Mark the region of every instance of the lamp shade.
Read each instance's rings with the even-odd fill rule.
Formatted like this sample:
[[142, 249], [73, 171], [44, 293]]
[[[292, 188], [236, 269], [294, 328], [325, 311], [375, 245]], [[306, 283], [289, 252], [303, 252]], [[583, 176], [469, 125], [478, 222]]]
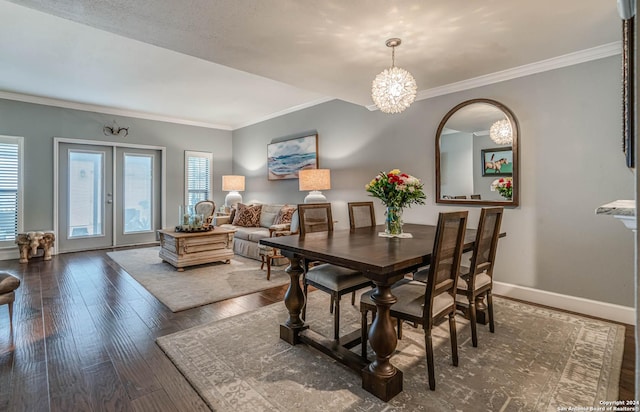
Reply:
[[314, 191], [327, 190], [331, 189], [330, 174], [330, 169], [306, 169], [299, 172], [299, 191]]
[[222, 191], [245, 191], [245, 176], [235, 175], [222, 175]]

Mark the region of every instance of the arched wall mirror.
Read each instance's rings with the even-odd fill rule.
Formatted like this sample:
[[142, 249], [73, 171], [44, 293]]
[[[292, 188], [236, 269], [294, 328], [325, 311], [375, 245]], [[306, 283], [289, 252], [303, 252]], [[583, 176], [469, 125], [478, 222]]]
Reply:
[[519, 128], [516, 118], [508, 108], [499, 102], [488, 99], [473, 99], [459, 104], [449, 111], [439, 125], [435, 139], [436, 159], [436, 203], [454, 204], [518, 206], [520, 189], [519, 178], [518, 146]]

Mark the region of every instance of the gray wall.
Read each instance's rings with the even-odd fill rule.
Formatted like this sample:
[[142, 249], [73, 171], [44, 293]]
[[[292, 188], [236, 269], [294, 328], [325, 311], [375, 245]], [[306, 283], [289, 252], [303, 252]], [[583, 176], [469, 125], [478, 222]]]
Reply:
[[[225, 193], [220, 190], [222, 175], [231, 173], [232, 157], [231, 131], [226, 131], [82, 111], [0, 99], [0, 135], [24, 136], [24, 230], [49, 229], [53, 228], [53, 138], [57, 137], [161, 146], [166, 147], [167, 167], [167, 225], [177, 222], [178, 206], [183, 203], [184, 193], [184, 150], [213, 151], [214, 191], [214, 199], [219, 206], [224, 202]], [[114, 119], [120, 127], [129, 127], [129, 135], [125, 138], [114, 136], [105, 136], [102, 131], [104, 125], [111, 125]]]
[[[625, 167], [621, 147], [620, 58], [616, 56], [417, 102], [402, 114], [389, 115], [340, 101], [334, 101], [233, 131], [233, 173], [247, 175], [245, 200], [255, 199], [265, 202], [301, 202], [306, 194], [298, 192], [297, 180], [269, 182], [266, 176], [266, 145], [274, 139], [311, 130], [319, 132], [319, 166], [332, 169], [332, 189], [325, 193], [342, 228], [348, 225], [346, 201], [369, 200], [363, 186], [379, 171], [397, 168], [423, 179], [428, 197], [427, 204], [406, 210], [404, 216], [407, 222], [436, 223], [438, 212], [465, 208], [470, 210], [470, 225], [475, 227], [480, 209], [472, 206], [446, 207], [435, 204], [434, 137], [441, 118], [456, 104], [472, 98], [490, 98], [506, 104], [515, 114], [520, 123], [521, 207], [506, 210], [503, 227], [509, 235], [500, 243], [495, 274], [496, 280], [547, 291], [633, 307], [633, 234], [612, 218], [594, 215], [595, 208], [614, 199], [634, 199], [634, 174]], [[377, 219], [382, 222], [382, 206], [376, 201]]]

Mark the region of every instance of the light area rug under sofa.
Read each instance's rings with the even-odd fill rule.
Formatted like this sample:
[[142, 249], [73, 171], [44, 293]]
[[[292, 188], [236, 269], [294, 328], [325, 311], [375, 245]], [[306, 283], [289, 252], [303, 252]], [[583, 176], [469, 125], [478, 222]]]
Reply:
[[[625, 330], [623, 326], [582, 317], [495, 297], [496, 333], [490, 333], [487, 326], [479, 326], [479, 347], [472, 348], [468, 321], [457, 315], [459, 367], [452, 366], [447, 321], [434, 329], [436, 391], [429, 391], [427, 381], [423, 331], [406, 324], [392, 362], [404, 372], [404, 391], [386, 404], [361, 388], [361, 379], [356, 373], [304, 344], [292, 346], [279, 339], [279, 325], [288, 317], [284, 303], [272, 304], [261, 309], [158, 338], [157, 342], [212, 410], [220, 411], [557, 411], [561, 407], [601, 407], [600, 401], [617, 400]], [[327, 336], [332, 334], [332, 318], [328, 310], [328, 294], [313, 291], [309, 296], [308, 322], [313, 329]], [[357, 306], [343, 304], [341, 316], [342, 334], [359, 329], [359, 313]], [[352, 351], [360, 352], [359, 345]]]
[[179, 272], [170, 264], [162, 261], [158, 256], [159, 247], [131, 249], [106, 253], [113, 260], [173, 312], [176, 312], [211, 303], [264, 290], [289, 283], [289, 277], [284, 271], [285, 267], [272, 267], [271, 274], [271, 280], [266, 280], [266, 270], [260, 270], [260, 262], [239, 256], [234, 256], [229, 264], [221, 262], [195, 266], [185, 268], [184, 272]]

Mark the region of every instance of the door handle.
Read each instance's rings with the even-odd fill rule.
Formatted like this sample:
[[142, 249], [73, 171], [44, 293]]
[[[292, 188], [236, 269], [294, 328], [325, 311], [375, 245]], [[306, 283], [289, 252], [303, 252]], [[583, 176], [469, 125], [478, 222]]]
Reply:
[[108, 200], [107, 201], [108, 204], [112, 204], [113, 202], [114, 201], [110, 199]]

